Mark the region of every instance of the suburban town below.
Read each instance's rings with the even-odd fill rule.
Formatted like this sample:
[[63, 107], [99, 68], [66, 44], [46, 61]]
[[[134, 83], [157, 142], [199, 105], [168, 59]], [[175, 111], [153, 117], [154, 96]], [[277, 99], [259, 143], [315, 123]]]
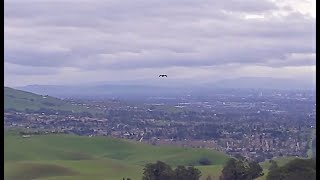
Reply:
[[80, 113], [69, 111], [63, 111], [44, 109], [36, 110], [17, 111], [13, 109], [6, 110], [4, 114], [4, 122], [5, 128], [22, 128], [21, 136], [31, 139], [33, 134], [62, 133], [86, 136], [109, 136], [137, 141], [154, 145], [173, 145], [185, 147], [203, 148], [219, 150], [233, 156], [240, 155], [259, 162], [282, 156], [306, 157], [313, 144], [312, 140], [315, 127], [316, 106], [315, 101], [315, 93], [310, 91], [270, 91], [266, 92], [254, 91], [249, 91], [244, 93], [230, 93], [206, 96], [183, 95], [174, 98], [154, 97], [145, 98], [143, 102], [119, 100], [115, 98], [104, 100], [65, 99], [68, 103], [88, 109], [88, 113], [84, 112]]

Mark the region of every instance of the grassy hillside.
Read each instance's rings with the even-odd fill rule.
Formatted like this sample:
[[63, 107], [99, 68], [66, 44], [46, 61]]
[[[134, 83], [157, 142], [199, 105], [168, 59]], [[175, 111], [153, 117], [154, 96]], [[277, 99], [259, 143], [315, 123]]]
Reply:
[[[218, 179], [224, 164], [229, 157], [221, 152], [203, 149], [196, 149], [166, 146], [154, 146], [141, 143], [107, 137], [88, 137], [69, 135], [46, 135], [32, 136], [29, 138], [23, 138], [15, 131], [5, 131], [4, 142], [4, 177], [13, 180], [25, 180], [30, 179], [53, 180], [57, 179], [62, 180], [95, 179], [99, 180], [106, 179], [114, 180], [129, 177], [132, 179], [141, 179], [143, 167], [146, 163], [154, 162], [158, 160], [164, 161], [172, 166], [193, 164], [203, 173], [202, 180], [210, 175], [214, 179]], [[296, 157], [282, 157], [275, 159], [281, 167]], [[209, 166], [202, 166], [198, 164], [198, 159], [205, 157], [211, 160], [213, 164]], [[260, 180], [265, 180], [270, 164], [268, 160], [260, 164], [264, 170], [265, 176], [258, 178]]]
[[[84, 137], [68, 135], [50, 135], [32, 136], [29, 138], [23, 138], [15, 133], [6, 131], [4, 139], [4, 166], [5, 177], [12, 180], [19, 179], [19, 180], [36, 178], [45, 179], [121, 179], [124, 177], [129, 177], [133, 179], [141, 179], [143, 167], [146, 163], [153, 162], [160, 160], [165, 162], [173, 166], [195, 164], [203, 172], [204, 176], [210, 175], [213, 177], [218, 177], [224, 164], [228, 158], [228, 156], [220, 152], [202, 149], [195, 149], [163, 146], [159, 147], [135, 142], [104, 137]], [[213, 165], [209, 166], [198, 166], [198, 159], [205, 157], [212, 161]]]
[[45, 109], [60, 110], [66, 111], [83, 112], [89, 112], [94, 113], [99, 112], [95, 109], [87, 109], [83, 107], [75, 105], [73, 105], [60, 99], [48, 96], [37, 95], [37, 94], [27, 92], [7, 87], [4, 87], [4, 109], [14, 109], [20, 111], [24, 111], [27, 109], [34, 110], [38, 110], [41, 108]]
[[[283, 166], [291, 161], [295, 159], [297, 159], [297, 157], [292, 157], [292, 156], [290, 157], [280, 157], [273, 159], [277, 162], [278, 166]], [[270, 170], [268, 170], [271, 164], [269, 161], [270, 160], [267, 160], [261, 163], [260, 164], [263, 169], [263, 171], [265, 175], [257, 179], [260, 180], [265, 180], [267, 175], [269, 171]]]

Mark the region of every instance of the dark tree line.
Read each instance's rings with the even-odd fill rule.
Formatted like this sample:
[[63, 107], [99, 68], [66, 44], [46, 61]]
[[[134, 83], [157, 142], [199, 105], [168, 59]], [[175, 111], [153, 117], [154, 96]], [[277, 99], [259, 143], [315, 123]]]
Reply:
[[315, 180], [316, 178], [316, 160], [314, 159], [295, 159], [286, 164], [286, 165], [279, 167], [277, 165], [273, 165], [272, 169], [270, 166], [269, 170], [270, 170], [266, 178], [268, 180]]
[[157, 163], [151, 163], [146, 165], [144, 169], [143, 178], [141, 179], [146, 180], [197, 180], [201, 177], [201, 173], [198, 169], [191, 166], [190, 167], [180, 166], [176, 167], [174, 170], [167, 164], [163, 162], [159, 161], [155, 162]]
[[248, 160], [242, 157], [241, 157], [237, 159], [233, 158], [229, 159], [223, 169], [220, 178], [220, 180], [252, 180], [264, 175], [262, 172], [263, 170], [261, 166], [256, 162], [252, 161], [248, 161]]
[[[157, 163], [150, 163], [145, 165], [142, 180], [199, 180], [201, 176], [201, 171], [193, 166], [178, 166], [174, 169], [170, 167], [170, 165], [160, 161], [155, 162]], [[256, 162], [252, 161], [248, 161], [245, 157], [239, 157], [237, 158], [232, 158], [228, 160], [222, 171], [220, 178], [222, 180], [252, 180], [257, 178], [263, 175], [261, 166]], [[209, 180], [212, 178], [209, 176], [205, 179]]]

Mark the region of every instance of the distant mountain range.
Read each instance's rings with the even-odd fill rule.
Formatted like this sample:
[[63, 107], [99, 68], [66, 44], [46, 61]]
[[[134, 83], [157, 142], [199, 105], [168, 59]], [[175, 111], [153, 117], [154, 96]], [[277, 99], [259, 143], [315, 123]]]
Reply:
[[78, 85], [74, 86], [65, 86], [43, 85], [32, 85], [21, 87], [17, 87], [17, 89], [33, 92], [39, 94], [46, 95], [50, 95], [56, 97], [66, 98], [69, 97], [116, 97], [125, 95], [128, 96], [140, 96], [138, 95], [146, 96], [163, 95], [167, 95], [172, 94], [172, 95], [180, 93], [182, 89], [179, 89], [171, 87], [160, 87], [156, 86], [132, 85], [107, 84], [106, 84], [103, 85], [79, 86]]
[[170, 95], [170, 96], [193, 93], [200, 94], [211, 92], [220, 89], [244, 89], [242, 88], [258, 89], [315, 89], [315, 84], [311, 81], [300, 81], [292, 79], [264, 78], [248, 77], [242, 77], [244, 78], [228, 79], [214, 82], [200, 83], [184, 80], [185, 81], [171, 80], [170, 79], [158, 82], [147, 80], [111, 83], [106, 82], [77, 85], [31, 85], [20, 87], [15, 87], [18, 89], [44, 95], [48, 95], [65, 98], [68, 97], [106, 97], [129, 96], [133, 97], [146, 96], [159, 96]]
[[253, 77], [241, 77], [243, 78], [229, 79], [222, 80], [214, 84], [218, 86], [218, 87], [227, 88], [249, 88], [270, 89], [315, 89], [315, 81], [314, 79], [314, 84], [312, 80], [308, 81], [302, 81], [302, 80], [278, 78], [260, 77], [259, 78]]

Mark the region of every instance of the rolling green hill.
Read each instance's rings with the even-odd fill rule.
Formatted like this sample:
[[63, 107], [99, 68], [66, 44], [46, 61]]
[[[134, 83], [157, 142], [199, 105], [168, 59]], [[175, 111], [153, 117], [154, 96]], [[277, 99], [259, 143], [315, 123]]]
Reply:
[[[279, 157], [274, 159], [272, 159], [276, 161], [279, 167], [286, 165], [286, 164], [295, 159], [299, 159], [296, 157], [290, 156], [286, 157]], [[267, 161], [266, 159], [266, 161], [260, 163], [261, 167], [263, 168], [264, 176], [258, 178], [258, 180], [265, 180], [267, 175], [269, 172], [269, 170], [268, 170], [271, 164], [268, 159]], [[301, 158], [300, 159], [304, 159], [302, 158]]]
[[59, 110], [66, 111], [81, 112], [85, 112], [98, 113], [99, 111], [95, 109], [86, 109], [85, 107], [74, 105], [60, 99], [48, 96], [44, 96], [11, 88], [7, 87], [4, 87], [4, 110], [13, 109], [20, 111], [24, 111], [28, 109], [31, 110], [38, 110], [42, 109]]
[[[32, 136], [29, 138], [23, 138], [15, 132], [6, 131], [4, 138], [4, 166], [5, 178], [13, 180], [17, 179], [21, 180], [26, 179], [86, 179], [121, 179], [124, 177], [129, 177], [133, 179], [141, 179], [143, 170], [143, 165], [160, 160], [165, 162], [173, 166], [194, 164], [203, 172], [204, 176], [210, 175], [213, 177], [218, 177], [224, 164], [229, 157], [223, 153], [211, 150], [201, 149], [194, 149], [177, 147], [163, 146], [159, 147], [125, 140], [121, 140], [107, 137], [88, 137], [68, 135], [46, 135]], [[198, 162], [203, 156], [211, 160], [213, 164], [209, 166], [199, 166]]]

